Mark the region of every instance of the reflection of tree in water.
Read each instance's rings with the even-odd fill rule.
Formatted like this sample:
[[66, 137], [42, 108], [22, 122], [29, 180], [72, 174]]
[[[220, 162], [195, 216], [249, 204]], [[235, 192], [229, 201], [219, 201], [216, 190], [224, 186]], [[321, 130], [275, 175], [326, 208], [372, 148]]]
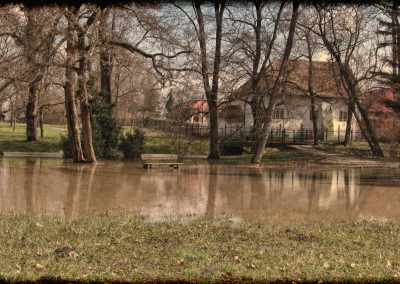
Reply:
[[206, 209], [206, 213], [205, 215], [210, 218], [213, 218], [215, 215], [215, 207], [216, 197], [217, 183], [218, 171], [218, 167], [214, 165], [210, 165], [209, 169], [208, 182], [208, 195]]
[[71, 168], [68, 172], [68, 185], [64, 209], [64, 215], [67, 219], [71, 219], [89, 211], [89, 205], [93, 183], [94, 178], [96, 170], [96, 164], [92, 165], [79, 164], [75, 164], [70, 166]]
[[31, 160], [27, 159], [29, 160], [26, 160], [26, 168], [24, 171], [25, 176], [24, 177], [24, 181], [25, 185], [24, 186], [26, 205], [26, 212], [33, 215], [36, 215], [34, 203], [34, 188], [33, 188], [35, 172], [35, 168], [37, 163], [37, 159]]

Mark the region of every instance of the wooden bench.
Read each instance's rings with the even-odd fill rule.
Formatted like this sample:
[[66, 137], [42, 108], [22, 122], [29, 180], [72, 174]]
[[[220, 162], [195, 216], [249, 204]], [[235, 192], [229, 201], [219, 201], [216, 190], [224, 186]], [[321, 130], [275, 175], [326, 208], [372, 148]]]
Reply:
[[[155, 165], [166, 165], [174, 169], [179, 169], [179, 166], [184, 163], [182, 163], [178, 162], [178, 155], [174, 154], [141, 154], [141, 159], [143, 162], [143, 168], [150, 169]], [[162, 161], [168, 161], [166, 162], [160, 162]]]

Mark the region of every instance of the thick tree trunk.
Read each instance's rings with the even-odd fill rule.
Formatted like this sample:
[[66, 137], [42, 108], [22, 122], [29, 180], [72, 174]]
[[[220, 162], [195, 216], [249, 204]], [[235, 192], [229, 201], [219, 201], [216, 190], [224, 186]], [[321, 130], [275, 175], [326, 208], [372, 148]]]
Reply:
[[[88, 66], [88, 61], [85, 40], [85, 32], [82, 27], [77, 27], [77, 47], [79, 59], [79, 66], [77, 70], [78, 78], [78, 86], [76, 96], [80, 101], [81, 114], [82, 130], [82, 134], [84, 155], [86, 162], [91, 163], [96, 163], [96, 158], [93, 145], [91, 121], [91, 114], [89, 98], [88, 87], [88, 82], [87, 78], [89, 69]], [[92, 79], [90, 73], [88, 78]]]
[[84, 154], [87, 162], [92, 163], [96, 162], [96, 158], [93, 146], [92, 130], [91, 123], [91, 113], [90, 109], [89, 102], [85, 101], [81, 101], [81, 111], [82, 123]]
[[102, 6], [101, 9], [101, 14], [102, 13], [100, 26], [99, 31], [99, 37], [102, 45], [100, 49], [99, 55], [100, 63], [100, 89], [102, 93], [105, 102], [110, 105], [112, 104], [111, 82], [112, 66], [112, 61], [113, 57], [106, 43], [107, 39], [106, 38], [106, 32], [107, 20], [109, 13], [109, 9]]
[[271, 127], [274, 109], [276, 104], [276, 98], [271, 96], [273, 95], [271, 94], [266, 113], [264, 123], [258, 143], [255, 151], [252, 158], [251, 163], [258, 164], [259, 164], [262, 158], [267, 142], [269, 132]]
[[198, 26], [198, 31], [197, 35], [199, 42], [200, 49], [201, 71], [203, 82], [203, 84], [207, 100], [209, 110], [210, 122], [210, 151], [208, 159], [220, 159], [220, 154], [218, 140], [218, 121], [217, 104], [219, 85], [219, 78], [221, 55], [222, 27], [223, 14], [225, 7], [225, 0], [215, 1], [214, 8], [216, 23], [215, 52], [212, 77], [212, 83], [210, 87], [209, 78], [207, 52], [206, 35], [203, 15], [201, 7], [201, 0], [196, 0], [194, 3], [194, 7], [196, 14]]
[[215, 101], [210, 101], [209, 104], [209, 115], [210, 119], [209, 123], [210, 127], [210, 141], [209, 154], [208, 159], [220, 159], [220, 154], [218, 138], [219, 138], [218, 131], [218, 120], [217, 105]]
[[258, 164], [260, 163], [266, 147], [268, 136], [269, 131], [271, 126], [273, 113], [276, 103], [278, 95], [282, 92], [284, 80], [286, 76], [288, 63], [293, 44], [294, 35], [298, 16], [299, 2], [295, 0], [293, 3], [293, 8], [292, 15], [290, 23], [288, 36], [284, 53], [280, 67], [279, 73], [274, 85], [272, 92], [271, 92], [267, 110], [261, 135], [257, 148], [252, 158], [251, 163]]
[[39, 113], [38, 117], [39, 121], [40, 133], [40, 137], [43, 138], [44, 136], [44, 132], [43, 121], [44, 111], [42, 107], [40, 108], [39, 109]]
[[39, 87], [38, 85], [42, 79], [42, 76], [37, 76], [29, 85], [29, 91], [28, 102], [26, 108], [26, 115], [25, 113], [26, 121], [26, 139], [28, 142], [33, 141], [37, 141], [37, 123], [38, 105]]
[[255, 94], [252, 99], [251, 103], [250, 104], [252, 113], [253, 121], [253, 126], [251, 130], [251, 135], [253, 142], [251, 148], [251, 153], [254, 154], [257, 148], [258, 141], [262, 126], [262, 123], [264, 119], [264, 112], [261, 106], [260, 98], [256, 96], [260, 96], [257, 94]]
[[[78, 112], [75, 94], [75, 83], [76, 81], [75, 72], [72, 68], [74, 67], [76, 58], [76, 51], [75, 46], [77, 41], [75, 32], [72, 24], [70, 20], [68, 22], [67, 44], [66, 53], [66, 58], [65, 83], [64, 93], [65, 97], [65, 106], [68, 129], [70, 144], [71, 145], [73, 161], [76, 163], [85, 162], [81, 142], [81, 138]], [[78, 12], [73, 7], [71, 12], [75, 14]]]
[[100, 54], [100, 87], [104, 100], [108, 105], [112, 104], [111, 83], [112, 62], [112, 58], [111, 54], [107, 51], [101, 51]]

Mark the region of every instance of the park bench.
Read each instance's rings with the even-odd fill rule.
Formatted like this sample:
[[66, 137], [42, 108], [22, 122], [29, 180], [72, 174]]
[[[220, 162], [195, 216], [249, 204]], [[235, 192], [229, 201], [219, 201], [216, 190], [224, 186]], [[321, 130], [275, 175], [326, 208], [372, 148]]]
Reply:
[[165, 165], [170, 167], [171, 168], [175, 169], [179, 169], [179, 166], [184, 163], [182, 163], [178, 162], [178, 155], [174, 154], [141, 154], [141, 159], [143, 162], [143, 168], [150, 169], [155, 165]]

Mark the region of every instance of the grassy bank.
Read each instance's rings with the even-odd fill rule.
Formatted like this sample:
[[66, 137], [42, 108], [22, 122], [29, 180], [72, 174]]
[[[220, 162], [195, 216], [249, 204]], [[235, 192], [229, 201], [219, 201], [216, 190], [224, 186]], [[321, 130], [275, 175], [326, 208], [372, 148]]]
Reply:
[[[325, 142], [313, 147], [316, 149], [348, 156], [352, 156], [362, 158], [368, 158], [372, 157], [372, 152], [371, 154], [370, 148], [367, 142], [353, 141], [349, 145], [345, 147], [340, 143], [327, 143]], [[380, 143], [381, 148], [384, 153], [385, 157], [389, 157], [390, 147], [389, 143]], [[400, 151], [398, 151], [397, 158], [400, 158]]]
[[[53, 152], [62, 150], [60, 142], [61, 135], [68, 136], [66, 125], [44, 125], [44, 137], [36, 142], [26, 142], [26, 124], [16, 124], [15, 130], [7, 123], [0, 123], [0, 151], [21, 152]], [[187, 154], [206, 155], [208, 150], [208, 140], [204, 139], [192, 140], [162, 132], [145, 129], [146, 141], [144, 149], [144, 153], [179, 153], [184, 152]], [[130, 128], [124, 128], [124, 131], [130, 131]], [[39, 128], [37, 133], [40, 133]]]
[[[67, 131], [66, 126], [62, 125], [44, 125], [44, 137], [39, 140], [41, 141], [33, 142], [26, 142], [26, 124], [16, 124], [15, 130], [7, 123], [0, 123], [0, 151], [21, 152], [54, 152], [62, 150], [60, 143], [60, 135], [67, 135]], [[40, 128], [37, 129], [39, 136], [40, 134]]]
[[241, 223], [235, 224], [227, 219], [210, 220], [202, 219], [185, 222], [171, 221], [156, 223], [149, 223], [137, 218], [120, 214], [96, 216], [70, 221], [54, 218], [33, 219], [25, 216], [0, 215], [0, 276], [9, 281], [50, 279], [54, 278], [71, 280], [148, 281], [162, 280], [209, 281], [262, 281], [291, 280], [295, 281], [344, 280], [371, 281], [400, 280], [400, 256], [398, 243], [400, 242], [400, 225], [396, 223], [379, 223], [368, 221], [356, 222], [328, 222], [285, 224]]

